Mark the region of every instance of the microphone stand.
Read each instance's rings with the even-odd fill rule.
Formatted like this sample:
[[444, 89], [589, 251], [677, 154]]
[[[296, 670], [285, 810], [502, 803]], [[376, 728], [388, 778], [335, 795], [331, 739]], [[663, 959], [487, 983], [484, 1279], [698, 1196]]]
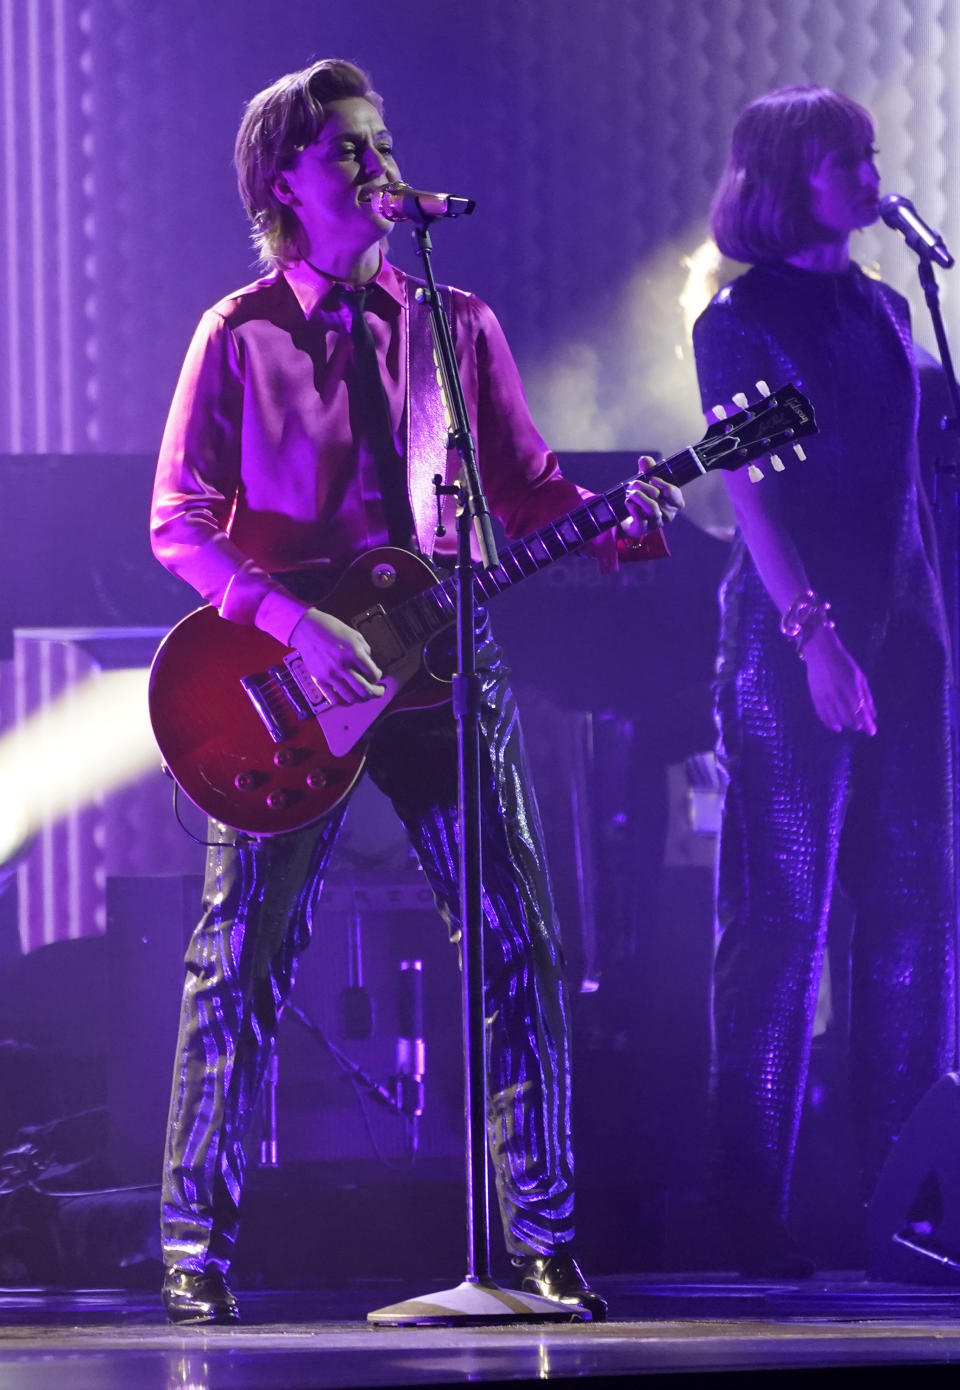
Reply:
[[[934, 462], [934, 507], [941, 508], [940, 486], [949, 485], [952, 497], [952, 535], [949, 543], [951, 602], [948, 623], [951, 648], [951, 675], [950, 724], [951, 728], [953, 775], [955, 938], [960, 930], [960, 687], [958, 665], [960, 658], [960, 527], [960, 478], [955, 447], [946, 458], [942, 452]], [[950, 414], [941, 418], [941, 431], [956, 443], [960, 430], [960, 392], [941, 310], [938, 284], [931, 255], [924, 249], [914, 246], [918, 256], [918, 274], [932, 323], [949, 396]]]
[[434, 350], [449, 422], [448, 449], [456, 449], [461, 459], [461, 475], [452, 487], [444, 485], [439, 475], [434, 479], [438, 500], [446, 494], [457, 498], [457, 669], [453, 679], [453, 707], [458, 729], [459, 901], [461, 936], [461, 981], [466, 1147], [466, 1274], [456, 1287], [415, 1297], [368, 1313], [367, 1322], [379, 1326], [468, 1325], [498, 1322], [568, 1322], [576, 1320], [570, 1311], [543, 1297], [500, 1288], [490, 1276], [486, 1125], [486, 1039], [481, 858], [480, 737], [481, 684], [476, 669], [476, 600], [470, 534], [476, 535], [484, 568], [493, 568], [499, 563], [493, 529], [476, 462], [476, 454], [450, 329], [433, 274], [429, 225], [435, 219], [418, 207], [414, 233], [427, 287], [416, 292], [418, 300], [428, 306]]

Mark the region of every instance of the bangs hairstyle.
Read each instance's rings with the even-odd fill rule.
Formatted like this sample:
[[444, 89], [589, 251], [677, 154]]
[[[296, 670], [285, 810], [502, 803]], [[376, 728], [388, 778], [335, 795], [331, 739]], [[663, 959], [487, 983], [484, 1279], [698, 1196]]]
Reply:
[[867, 149], [874, 141], [874, 127], [869, 113], [853, 100], [829, 88], [807, 85], [785, 87], [761, 96], [744, 108], [734, 128], [729, 161], [720, 181], [711, 207], [711, 230], [721, 253], [742, 262], [785, 259], [817, 239], [818, 229], [812, 217], [809, 177], [829, 152], [846, 147]]
[[252, 98], [246, 107], [236, 139], [234, 157], [241, 199], [253, 226], [253, 239], [263, 268], [281, 267], [302, 257], [301, 227], [295, 212], [277, 198], [272, 188], [279, 175], [293, 166], [302, 150], [316, 141], [325, 122], [327, 103], [358, 96], [370, 102], [383, 115], [383, 101], [372, 88], [368, 74], [347, 60], [325, 59], [297, 72], [286, 75]]

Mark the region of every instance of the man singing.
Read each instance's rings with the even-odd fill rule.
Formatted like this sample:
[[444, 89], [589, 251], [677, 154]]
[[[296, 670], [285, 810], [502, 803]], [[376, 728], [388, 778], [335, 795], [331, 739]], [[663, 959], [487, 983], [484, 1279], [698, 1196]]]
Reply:
[[[349, 562], [372, 546], [398, 544], [443, 565], [454, 538], [437, 539], [429, 468], [420, 406], [436, 386], [428, 349], [428, 328], [411, 280], [384, 258], [389, 223], [370, 197], [400, 176], [381, 103], [364, 72], [344, 61], [326, 59], [276, 82], [249, 102], [234, 151], [240, 188], [267, 275], [224, 299], [204, 315], [187, 354], [162, 440], [152, 512], [153, 552], [233, 623], [254, 625], [297, 651], [328, 698], [347, 705], [382, 694], [381, 672], [363, 635], [322, 610], [323, 597]], [[177, 1323], [229, 1323], [240, 1317], [228, 1280], [245, 1166], [245, 1141], [300, 953], [308, 943], [324, 873], [343, 814], [342, 807], [303, 830], [252, 841], [212, 823], [200, 922], [189, 945], [163, 1174], [162, 1231], [166, 1314]], [[558, 937], [538, 821], [505, 668], [484, 621], [479, 656], [482, 684], [483, 879], [487, 969], [489, 1143], [505, 1237], [520, 1287], [598, 1319], [607, 1311], [572, 1257], [573, 1205], [567, 1010]], [[471, 294], [449, 289], [444, 295], [490, 508], [511, 536], [523, 535], [575, 507], [580, 499], [530, 421], [515, 364], [493, 313]], [[405, 825], [450, 933], [458, 935], [456, 739], [450, 706], [385, 719], [372, 737], [367, 767]], [[617, 553], [663, 554], [659, 525], [682, 505], [677, 489], [638, 478], [631, 483], [628, 534], [593, 543], [602, 564], [615, 566]]]

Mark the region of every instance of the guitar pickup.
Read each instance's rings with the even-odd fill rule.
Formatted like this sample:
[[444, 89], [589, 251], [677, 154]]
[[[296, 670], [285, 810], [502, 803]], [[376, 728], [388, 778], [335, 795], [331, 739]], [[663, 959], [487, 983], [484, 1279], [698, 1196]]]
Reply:
[[[270, 668], [268, 672], [242, 678], [241, 684], [273, 742], [281, 742], [290, 736], [289, 718], [291, 714], [299, 722], [317, 718], [334, 706], [307, 668], [299, 651], [291, 650], [283, 657], [283, 664]], [[420, 658], [416, 650], [405, 647], [381, 605], [374, 605], [353, 618], [352, 625], [365, 636], [370, 645], [375, 661], [385, 671], [412, 657], [416, 660]]]
[[376, 605], [353, 617], [352, 624], [368, 641], [375, 661], [382, 670], [387, 670], [404, 656], [407, 651], [381, 604]]
[[284, 692], [292, 705], [299, 720], [309, 719], [331, 703], [312, 675], [307, 669], [300, 653], [292, 650], [284, 658], [284, 663], [293, 681], [283, 681]]

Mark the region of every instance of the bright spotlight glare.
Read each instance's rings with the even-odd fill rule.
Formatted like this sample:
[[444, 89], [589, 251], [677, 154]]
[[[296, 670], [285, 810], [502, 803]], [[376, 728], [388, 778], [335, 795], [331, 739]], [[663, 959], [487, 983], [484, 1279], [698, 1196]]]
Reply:
[[158, 764], [158, 753], [149, 722], [147, 700], [148, 669], [142, 668], [95, 672], [0, 738], [0, 865], [10, 859], [37, 829], [136, 779]]
[[29, 837], [30, 831], [24, 807], [19, 792], [12, 779], [2, 775], [0, 779], [0, 869], [15, 858]]

